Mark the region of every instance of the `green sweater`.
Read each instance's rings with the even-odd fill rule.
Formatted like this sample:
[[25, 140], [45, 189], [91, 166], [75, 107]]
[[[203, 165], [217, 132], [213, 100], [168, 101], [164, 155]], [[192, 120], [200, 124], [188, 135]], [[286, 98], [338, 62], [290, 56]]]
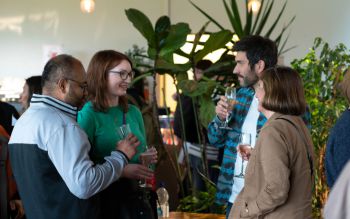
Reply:
[[[119, 106], [111, 107], [105, 112], [98, 112], [94, 110], [91, 102], [87, 102], [78, 114], [77, 120], [82, 129], [84, 129], [92, 146], [90, 154], [92, 160], [97, 163], [104, 163], [104, 156], [109, 156], [116, 147], [116, 143], [121, 140], [121, 139], [116, 130], [119, 127], [123, 124], [123, 111]], [[137, 152], [131, 160], [131, 163], [139, 163], [139, 155], [146, 150], [146, 144], [145, 129], [142, 115], [138, 108], [130, 104], [126, 116], [126, 123], [130, 125], [131, 132], [136, 136], [141, 143], [137, 148]]]

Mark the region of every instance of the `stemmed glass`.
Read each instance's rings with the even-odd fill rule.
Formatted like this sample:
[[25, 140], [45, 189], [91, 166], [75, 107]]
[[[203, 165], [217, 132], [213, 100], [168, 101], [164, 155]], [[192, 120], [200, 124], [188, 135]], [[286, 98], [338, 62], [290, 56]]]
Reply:
[[244, 163], [245, 159], [247, 161], [249, 157], [250, 152], [252, 148], [251, 145], [251, 134], [249, 133], [241, 133], [240, 136], [239, 144], [238, 145], [238, 149], [242, 158], [241, 173], [237, 175], [235, 175], [235, 177], [242, 178], [244, 178]]
[[[152, 168], [152, 160], [155, 155], [157, 152], [155, 148], [155, 147], [146, 145], [146, 151], [140, 155], [140, 157], [142, 165], [143, 165], [149, 168]], [[142, 187], [147, 187], [147, 181], [145, 178], [142, 183], [142, 180], [139, 181], [139, 186]]]
[[229, 119], [236, 101], [236, 88], [234, 87], [227, 87], [225, 91], [225, 96], [227, 100], [227, 109], [228, 113], [227, 113], [225, 121], [223, 126], [222, 126], [218, 128], [225, 129], [231, 130], [231, 129], [228, 125]]
[[122, 140], [126, 138], [131, 132], [130, 125], [128, 124], [125, 124], [121, 125], [121, 126], [117, 128], [117, 132], [119, 136], [120, 136]]

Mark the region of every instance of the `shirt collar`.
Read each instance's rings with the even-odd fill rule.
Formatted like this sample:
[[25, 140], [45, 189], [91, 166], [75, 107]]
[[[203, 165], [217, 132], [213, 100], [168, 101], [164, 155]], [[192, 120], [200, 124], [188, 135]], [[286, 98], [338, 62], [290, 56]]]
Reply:
[[30, 104], [32, 106], [39, 105], [41, 104], [48, 105], [61, 111], [67, 115], [75, 119], [76, 119], [77, 115], [78, 108], [76, 107], [74, 107], [62, 101], [50, 96], [45, 95], [33, 94]]

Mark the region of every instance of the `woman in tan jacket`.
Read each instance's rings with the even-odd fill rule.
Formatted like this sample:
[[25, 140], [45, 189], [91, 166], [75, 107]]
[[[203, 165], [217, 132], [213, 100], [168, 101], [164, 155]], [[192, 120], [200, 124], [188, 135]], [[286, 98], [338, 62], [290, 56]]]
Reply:
[[312, 209], [311, 204], [313, 180], [313, 158], [314, 154], [312, 140], [307, 128], [300, 117], [304, 113], [306, 106], [302, 82], [297, 72], [290, 68], [286, 67], [276, 67], [265, 70], [256, 86], [256, 96], [259, 101], [258, 109], [267, 117], [268, 121], [261, 130], [255, 148], [247, 154], [242, 153], [243, 157], [249, 157], [249, 162], [246, 171], [244, 188], [239, 195], [231, 210], [229, 218], [237, 219], [242, 218], [264, 218], [303, 219], [312, 218]]

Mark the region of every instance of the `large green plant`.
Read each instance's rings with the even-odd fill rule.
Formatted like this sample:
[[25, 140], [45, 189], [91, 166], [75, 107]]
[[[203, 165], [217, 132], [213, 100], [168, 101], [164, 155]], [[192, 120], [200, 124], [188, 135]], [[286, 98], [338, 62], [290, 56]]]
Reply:
[[[146, 68], [144, 76], [151, 74], [155, 80], [156, 74], [167, 74], [173, 77], [173, 78], [176, 83], [187, 79], [187, 72], [190, 68], [194, 69], [195, 64], [209, 53], [223, 47], [232, 37], [230, 31], [222, 30], [216, 33], [212, 33], [201, 51], [196, 52], [195, 47], [198, 43], [201, 35], [204, 31], [205, 27], [195, 36], [194, 47], [189, 54], [182, 52], [180, 48], [185, 44], [187, 36], [191, 31], [187, 23], [183, 23], [171, 24], [169, 17], [165, 16], [160, 17], [156, 22], [154, 28], [148, 17], [140, 11], [135, 9], [129, 9], [125, 11], [128, 18], [134, 26], [145, 38], [148, 44], [147, 57], [142, 57], [152, 60], [153, 66], [142, 66]], [[173, 61], [173, 57], [174, 53], [187, 57], [189, 61], [184, 64], [175, 64]], [[154, 119], [158, 122], [157, 103], [155, 93], [155, 85], [153, 88], [153, 109]], [[201, 98], [204, 102], [208, 103], [208, 98]], [[178, 179], [179, 180], [182, 178], [178, 169]], [[174, 168], [177, 169], [177, 165], [173, 164]], [[159, 122], [157, 128], [155, 129], [159, 130]], [[203, 84], [198, 87], [205, 87]], [[180, 187], [182, 183], [179, 181]], [[205, 115], [205, 112], [200, 114]]]
[[[222, 0], [226, 13], [231, 25], [233, 33], [237, 35], [240, 40], [243, 36], [252, 35], [262, 35], [269, 38], [274, 31], [282, 16], [286, 8], [287, 0], [284, 4], [282, 8], [275, 19], [269, 27], [267, 26], [267, 22], [270, 17], [275, 0], [261, 0], [261, 5], [255, 17], [253, 11], [249, 8], [248, 4], [248, 0], [245, 0], [245, 22], [241, 17], [242, 13], [240, 11], [236, 0]], [[284, 49], [287, 41], [288, 40], [288, 36], [284, 38], [285, 33], [289, 26], [291, 25], [295, 18], [295, 16], [290, 19], [288, 23], [284, 26], [275, 39], [275, 41], [279, 49], [279, 54], [286, 52], [292, 48]], [[222, 25], [206, 12], [196, 4], [189, 0], [192, 5], [199, 11], [219, 28], [222, 30], [226, 28]]]
[[345, 109], [347, 105], [345, 100], [338, 89], [338, 84], [342, 81], [344, 74], [350, 67], [350, 57], [349, 52], [343, 44], [339, 44], [333, 49], [329, 47], [328, 43], [323, 42], [321, 38], [316, 38], [313, 46], [308, 54], [303, 58], [294, 60], [292, 63], [293, 68], [297, 70], [301, 75], [304, 81], [305, 93], [307, 101], [310, 107], [312, 117], [311, 122], [311, 133], [315, 149], [316, 160], [315, 165], [315, 183], [313, 201], [312, 200], [314, 218], [321, 218], [321, 210], [327, 198], [328, 190], [325, 179], [324, 166], [324, 158], [326, 143], [330, 130], [339, 116]]

